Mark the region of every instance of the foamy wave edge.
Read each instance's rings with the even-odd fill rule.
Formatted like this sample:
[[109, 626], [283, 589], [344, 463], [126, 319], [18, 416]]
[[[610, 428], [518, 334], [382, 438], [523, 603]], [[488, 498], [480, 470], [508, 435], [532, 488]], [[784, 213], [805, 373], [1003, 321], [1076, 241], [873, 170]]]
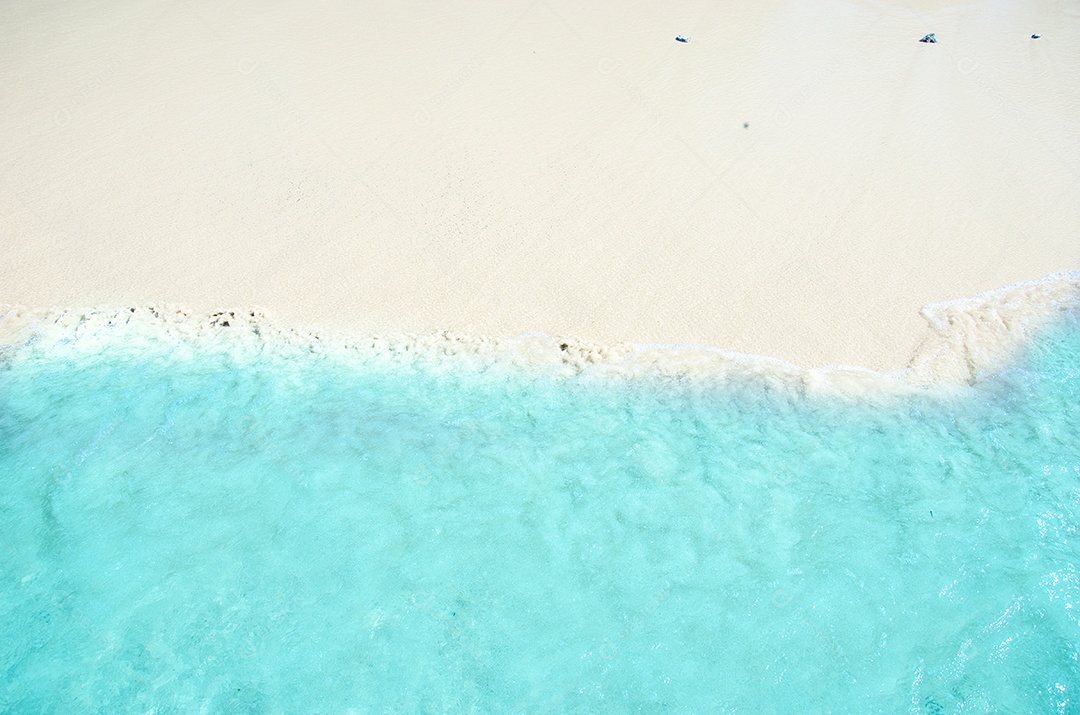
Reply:
[[987, 292], [974, 297], [928, 305], [920, 311], [928, 325], [927, 333], [906, 368], [888, 374], [854, 366], [804, 368], [776, 358], [736, 353], [699, 345], [603, 344], [575, 338], [558, 338], [537, 332], [502, 338], [445, 332], [422, 335], [402, 334], [359, 337], [306, 330], [281, 325], [259, 308], [202, 313], [167, 304], [78, 309], [66, 308], [38, 309], [15, 305], [0, 305], [0, 362], [31, 354], [62, 358], [89, 357], [123, 350], [134, 354], [185, 359], [210, 352], [226, 356], [240, 364], [266, 357], [288, 358], [303, 355], [387, 367], [413, 367], [432, 370], [525, 371], [565, 378], [578, 377], [605, 380], [678, 380], [693, 383], [712, 383], [739, 380], [789, 387], [799, 391], [849, 396], [900, 395], [974, 384], [1009, 367], [1019, 350], [1045, 327], [1080, 306], [1080, 271], [1069, 271]]

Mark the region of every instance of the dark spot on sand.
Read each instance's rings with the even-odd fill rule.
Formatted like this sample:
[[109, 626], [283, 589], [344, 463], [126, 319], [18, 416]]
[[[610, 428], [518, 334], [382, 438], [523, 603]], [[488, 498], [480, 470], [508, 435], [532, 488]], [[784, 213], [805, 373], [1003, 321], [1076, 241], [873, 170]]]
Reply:
[[567, 343], [563, 343], [561, 344], [560, 345], [560, 350], [565, 351], [568, 349], [568, 345]]
[[743, 125], [744, 129], [748, 128], [749, 127], [749, 123], [748, 122], [744, 122]]
[[222, 327], [229, 327], [230, 325], [229, 321], [226, 320], [221, 322]]

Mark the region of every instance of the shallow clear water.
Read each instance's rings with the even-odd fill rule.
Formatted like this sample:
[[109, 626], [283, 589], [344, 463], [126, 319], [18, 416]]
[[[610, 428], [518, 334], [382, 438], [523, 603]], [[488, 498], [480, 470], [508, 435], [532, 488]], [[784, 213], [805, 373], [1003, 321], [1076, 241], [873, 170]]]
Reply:
[[1080, 329], [1075, 318], [1035, 344], [1020, 366], [957, 395], [856, 402], [798, 395], [762, 384], [690, 385], [352, 367], [325, 359], [267, 359], [240, 367], [219, 355], [175, 361], [121, 354], [73, 360], [26, 348], [0, 370], [0, 710], [7, 712], [929, 712], [1076, 712], [1080, 706], [1080, 575], [1076, 567], [1080, 508]]

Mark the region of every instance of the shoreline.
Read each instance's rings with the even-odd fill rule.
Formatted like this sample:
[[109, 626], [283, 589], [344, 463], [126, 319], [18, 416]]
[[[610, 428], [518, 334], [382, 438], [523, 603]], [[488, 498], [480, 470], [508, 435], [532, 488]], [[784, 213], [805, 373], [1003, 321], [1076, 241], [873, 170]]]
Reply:
[[267, 355], [280, 356], [315, 353], [368, 363], [417, 365], [435, 369], [507, 369], [557, 377], [642, 380], [657, 378], [707, 383], [744, 380], [778, 382], [801, 391], [858, 397], [899, 395], [971, 385], [1008, 367], [1028, 342], [1066, 313], [1080, 308], [1080, 271], [1071, 271], [1008, 286], [968, 298], [925, 306], [921, 312], [927, 323], [926, 334], [906, 368], [887, 373], [847, 364], [807, 368], [773, 357], [731, 352], [719, 347], [684, 344], [609, 344], [536, 332], [507, 337], [471, 335], [445, 331], [426, 334], [368, 335], [308, 330], [287, 324], [255, 308], [200, 313], [176, 306], [148, 305], [116, 308], [40, 309], [0, 304], [0, 355], [16, 356], [28, 349], [43, 350], [44, 354], [88, 357], [116, 348], [181, 359], [206, 352], [227, 354], [241, 364]]

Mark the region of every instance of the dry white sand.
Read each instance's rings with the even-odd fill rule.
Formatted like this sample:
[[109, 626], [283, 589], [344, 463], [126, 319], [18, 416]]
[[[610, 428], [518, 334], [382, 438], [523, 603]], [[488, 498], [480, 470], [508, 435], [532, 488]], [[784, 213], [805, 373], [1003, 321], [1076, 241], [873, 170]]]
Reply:
[[[178, 303], [200, 310], [259, 305], [280, 321], [359, 333], [452, 330], [499, 337], [535, 330], [603, 342], [692, 343], [781, 358], [806, 366], [849, 364], [890, 371], [907, 365], [929, 333], [919, 308], [1080, 266], [1080, 1], [1014, 3], [827, 0], [804, 2], [573, 3], [568, 0], [272, 3], [258, 0], [100, 3], [19, 1], [6, 4], [0, 29], [0, 302], [42, 307]], [[935, 31], [938, 44], [916, 42]]]

